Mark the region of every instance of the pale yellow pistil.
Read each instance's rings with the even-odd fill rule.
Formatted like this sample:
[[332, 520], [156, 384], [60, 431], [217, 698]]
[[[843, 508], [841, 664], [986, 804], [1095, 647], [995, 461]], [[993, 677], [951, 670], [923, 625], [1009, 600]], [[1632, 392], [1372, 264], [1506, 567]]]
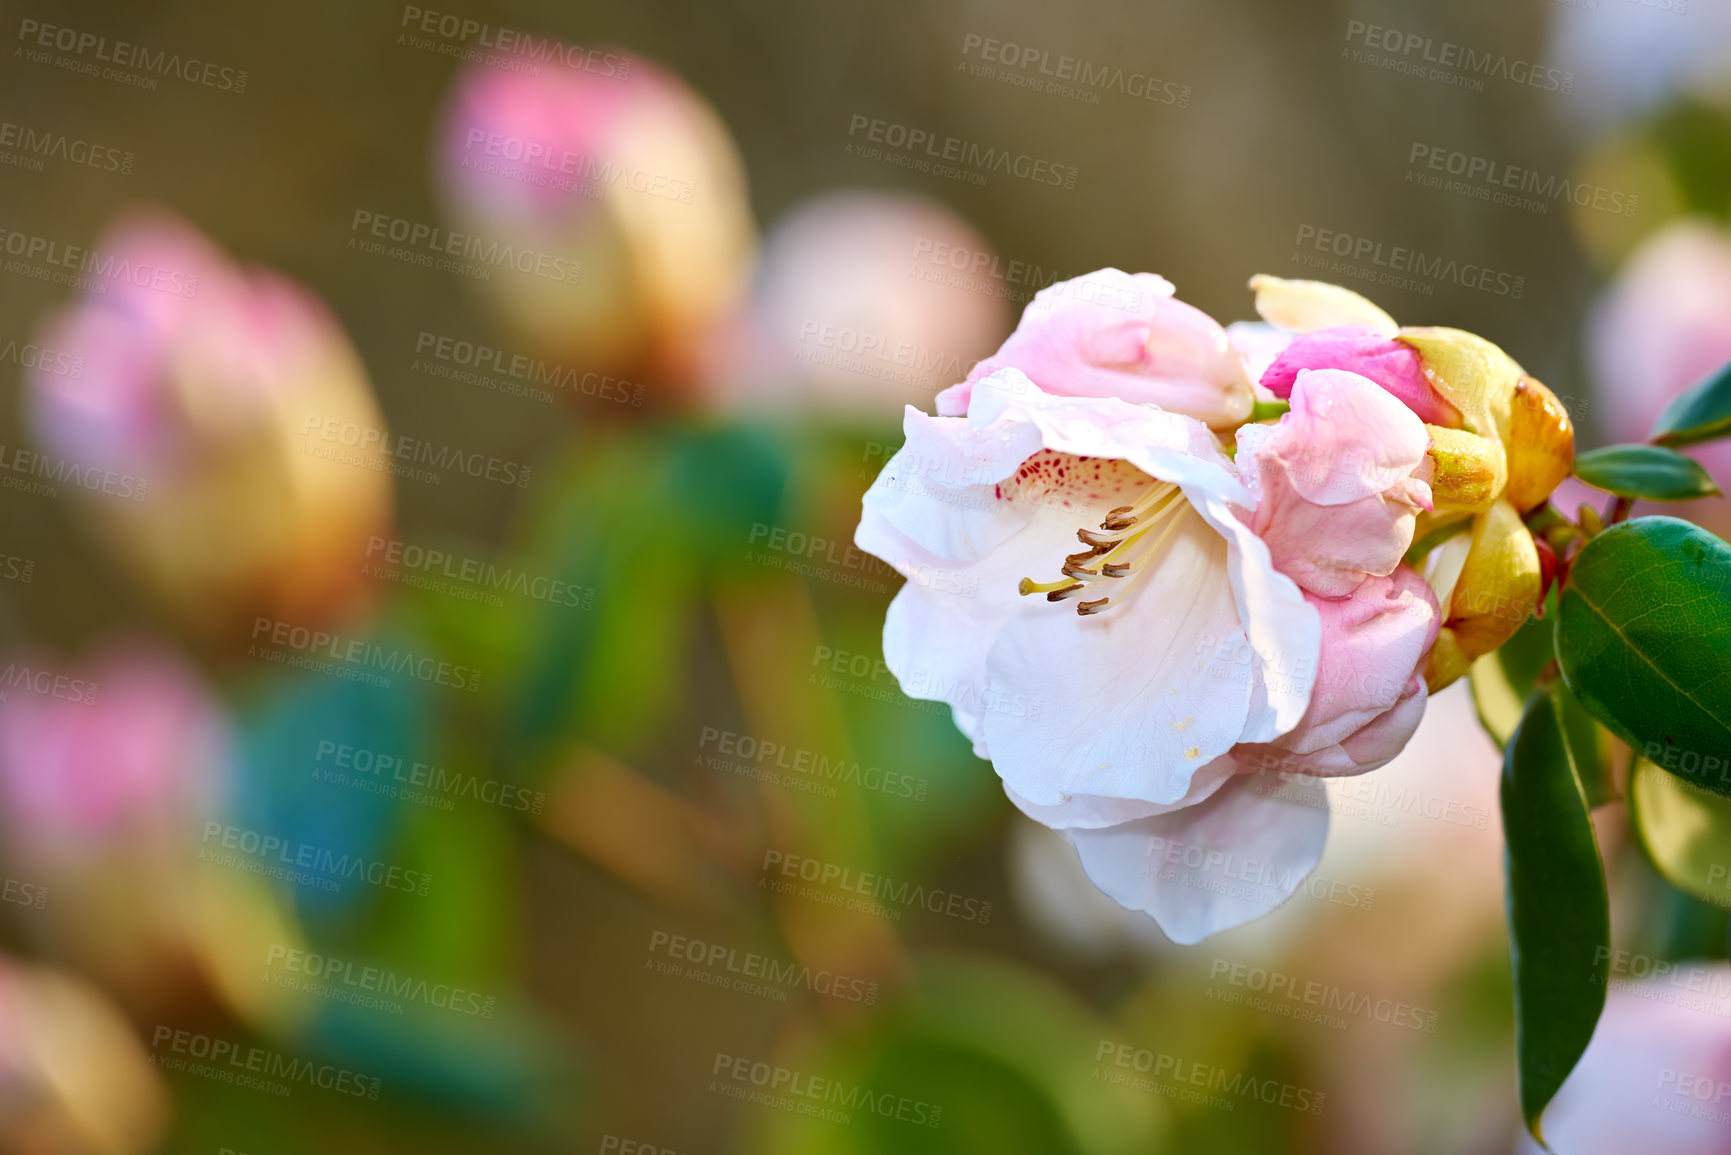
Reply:
[[[1078, 600], [1077, 613], [1084, 616], [1105, 610], [1114, 596], [1122, 600], [1142, 573], [1181, 520], [1171, 515], [1187, 504], [1174, 483], [1157, 483], [1132, 505], [1115, 508], [1099, 523], [1100, 530], [1078, 529], [1077, 539], [1089, 549], [1067, 556], [1061, 569], [1063, 579], [1042, 584], [1023, 577], [1018, 586], [1021, 595], [1044, 593], [1050, 602], [1079, 598], [1093, 583], [1109, 579], [1124, 582], [1106, 596], [1089, 600]], [[1150, 539], [1150, 533], [1164, 521], [1164, 527]]]

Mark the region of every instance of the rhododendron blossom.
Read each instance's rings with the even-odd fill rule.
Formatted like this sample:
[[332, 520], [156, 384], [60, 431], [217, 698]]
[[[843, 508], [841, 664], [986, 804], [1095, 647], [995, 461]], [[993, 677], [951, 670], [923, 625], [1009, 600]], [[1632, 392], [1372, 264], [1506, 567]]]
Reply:
[[[1264, 386], [1291, 406], [1274, 420], [1251, 423], [1246, 363], [1218, 324], [1174, 298], [1162, 278], [1106, 270], [1043, 290], [1002, 349], [939, 399], [937, 417], [908, 408], [904, 444], [867, 493], [856, 543], [904, 572], [961, 571], [969, 599], [911, 580], [892, 601], [885, 627], [885, 661], [910, 695], [946, 701], [979, 755], [990, 760], [1018, 808], [1070, 837], [1091, 880], [1122, 905], [1151, 913], [1170, 937], [1185, 943], [1254, 918], [1290, 896], [1321, 857], [1328, 821], [1322, 777], [1371, 771], [1396, 756], [1418, 725], [1428, 693], [1424, 671], [1443, 619], [1434, 585], [1404, 562], [1419, 519], [1436, 516], [1432, 479], [1450, 481], [1463, 449], [1439, 459], [1431, 420], [1462, 421], [1460, 406], [1434, 389], [1420, 353], [1392, 341], [1394, 323], [1345, 289], [1274, 294]], [[1279, 334], [1282, 322], [1313, 322], [1332, 311], [1358, 327], [1314, 340]]]

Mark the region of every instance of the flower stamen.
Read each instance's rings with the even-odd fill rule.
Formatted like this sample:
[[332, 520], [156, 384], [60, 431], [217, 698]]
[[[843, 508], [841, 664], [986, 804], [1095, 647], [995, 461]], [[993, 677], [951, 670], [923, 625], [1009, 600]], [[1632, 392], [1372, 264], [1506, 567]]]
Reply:
[[[1119, 506], [1109, 511], [1099, 523], [1099, 530], [1084, 528], [1077, 530], [1077, 538], [1088, 549], [1066, 556], [1060, 570], [1064, 580], [1041, 584], [1024, 577], [1018, 587], [1023, 595], [1044, 591], [1050, 601], [1067, 600], [1085, 590], [1091, 583], [1103, 579], [1130, 579], [1110, 596], [1078, 602], [1077, 613], [1083, 616], [1099, 613], [1110, 605], [1113, 596], [1124, 597], [1152, 561], [1181, 519], [1171, 516], [1189, 505], [1175, 483], [1159, 482], [1150, 486], [1133, 505]], [[1162, 521], [1167, 523], [1158, 534], [1149, 535]]]

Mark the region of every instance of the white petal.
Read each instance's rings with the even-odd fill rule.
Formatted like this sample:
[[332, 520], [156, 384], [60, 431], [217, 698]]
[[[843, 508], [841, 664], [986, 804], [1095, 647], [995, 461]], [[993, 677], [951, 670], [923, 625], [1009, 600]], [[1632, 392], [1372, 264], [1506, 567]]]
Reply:
[[[1028, 509], [1000, 501], [996, 495], [996, 483], [1014, 473], [1020, 464], [1040, 448], [1037, 430], [1024, 423], [1004, 423], [991, 427], [975, 427], [960, 418], [931, 417], [909, 406], [903, 425], [907, 440], [887, 464], [864, 496], [861, 528], [855, 536], [863, 548], [878, 552], [861, 537], [887, 545], [892, 539], [883, 534], [880, 520], [902, 537], [941, 557], [969, 561], [986, 556], [1025, 525], [1032, 513]], [[878, 554], [893, 565], [896, 557]]]
[[1243, 731], [1250, 695], [1249, 680], [1235, 667], [1220, 667], [1221, 676], [1209, 676], [1210, 658], [1222, 644], [1235, 650], [1242, 645], [1236, 602], [1225, 576], [1227, 544], [1190, 508], [1177, 512], [1163, 555], [1124, 603], [1083, 618], [1065, 603], [1043, 607], [1053, 612], [1020, 615], [1006, 622], [986, 662], [992, 684], [1026, 688], [1038, 697], [1040, 709], [1020, 714], [994, 713], [984, 720], [995, 768], [1009, 787], [1036, 805], [1053, 806], [1080, 792], [1168, 805], [1186, 796], [1194, 773], [1233, 746]]
[[1245, 366], [1249, 380], [1258, 387], [1257, 397], [1262, 400], [1273, 398], [1273, 394], [1259, 387], [1261, 379], [1271, 364], [1293, 340], [1293, 334], [1264, 322], [1238, 321], [1226, 326], [1227, 339]]
[[1057, 830], [1116, 826], [1139, 819], [1164, 814], [1196, 804], [1209, 797], [1233, 777], [1237, 765], [1231, 757], [1224, 757], [1211, 762], [1196, 773], [1185, 796], [1177, 802], [1165, 804], [1087, 794], [1074, 794], [1058, 805], [1044, 806], [1032, 802], [1006, 786], [1007, 797], [1027, 816]]
[[1039, 426], [1043, 445], [1081, 456], [1123, 458], [1155, 478], [1180, 484], [1192, 505], [1229, 543], [1226, 569], [1246, 635], [1268, 674], [1257, 694], [1242, 741], [1268, 741], [1296, 725], [1307, 707], [1320, 647], [1320, 623], [1295, 583], [1275, 569], [1266, 544], [1233, 513], [1233, 507], [1252, 508], [1255, 502], [1201, 421], [1109, 399], [1059, 398], [1040, 393], [1019, 373], [1007, 369], [977, 382], [969, 414], [970, 424], [1020, 417]]
[[1087, 874], [1102, 890], [1125, 907], [1150, 913], [1173, 941], [1189, 945], [1267, 913], [1291, 895], [1321, 858], [1329, 825], [1326, 798], [1321, 782], [1301, 777], [1283, 782], [1277, 775], [1258, 773], [1237, 776], [1200, 805], [1114, 827], [1069, 832]]
[[959, 729], [973, 742], [977, 756], [990, 757], [980, 722], [987, 709], [1015, 711], [1034, 708], [1032, 702], [1015, 687], [995, 693], [986, 676], [986, 657], [1003, 624], [1016, 614], [1074, 614], [1041, 598], [1020, 596], [1017, 584], [1022, 574], [1040, 574], [1074, 547], [1074, 525], [1057, 511], [1040, 510], [1031, 523], [988, 558], [969, 564], [941, 558], [902, 537], [882, 518], [863, 520], [855, 540], [859, 547], [889, 561], [909, 579], [890, 604], [884, 631], [884, 660], [908, 697], [948, 702]]

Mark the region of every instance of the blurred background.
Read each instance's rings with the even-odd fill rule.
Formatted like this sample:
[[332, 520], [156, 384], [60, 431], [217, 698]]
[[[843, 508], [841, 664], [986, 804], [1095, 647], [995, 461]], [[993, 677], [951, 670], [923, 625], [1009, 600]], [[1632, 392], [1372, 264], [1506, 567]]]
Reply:
[[[1261, 921], [1186, 949], [1094, 892], [1062, 839], [1020, 817], [937, 704], [905, 698], [882, 663], [880, 624], [901, 576], [850, 546], [861, 494], [900, 442], [900, 419], [994, 350], [1039, 288], [1101, 266], [1159, 272], [1221, 322], [1249, 317], [1252, 273], [1334, 280], [1370, 296], [1403, 323], [1463, 326], [1497, 341], [1570, 407], [1585, 446], [1640, 437], [1667, 399], [1731, 355], [1731, 10], [1716, 0], [1529, 0], [1525, 3], [830, 3], [24, 4], [7, 6], [0, 142], [0, 1149], [19, 1152], [1039, 1152], [1510, 1152], [1519, 1150], [1496, 786], [1500, 758], [1461, 684], [1438, 697], [1405, 756], [1368, 778], [1333, 782], [1330, 851], [1298, 896]], [[1712, 1069], [1731, 1077], [1724, 897], [1672, 890], [1627, 843], [1616, 800], [1602, 810], [1620, 980], [1699, 974]], [[1676, 1120], [1657, 1100], [1630, 1107], [1634, 1135]], [[1705, 1120], [1707, 1145], [1649, 1150], [1731, 1150], [1726, 1120]], [[1675, 511], [1727, 532], [1723, 501]]]

